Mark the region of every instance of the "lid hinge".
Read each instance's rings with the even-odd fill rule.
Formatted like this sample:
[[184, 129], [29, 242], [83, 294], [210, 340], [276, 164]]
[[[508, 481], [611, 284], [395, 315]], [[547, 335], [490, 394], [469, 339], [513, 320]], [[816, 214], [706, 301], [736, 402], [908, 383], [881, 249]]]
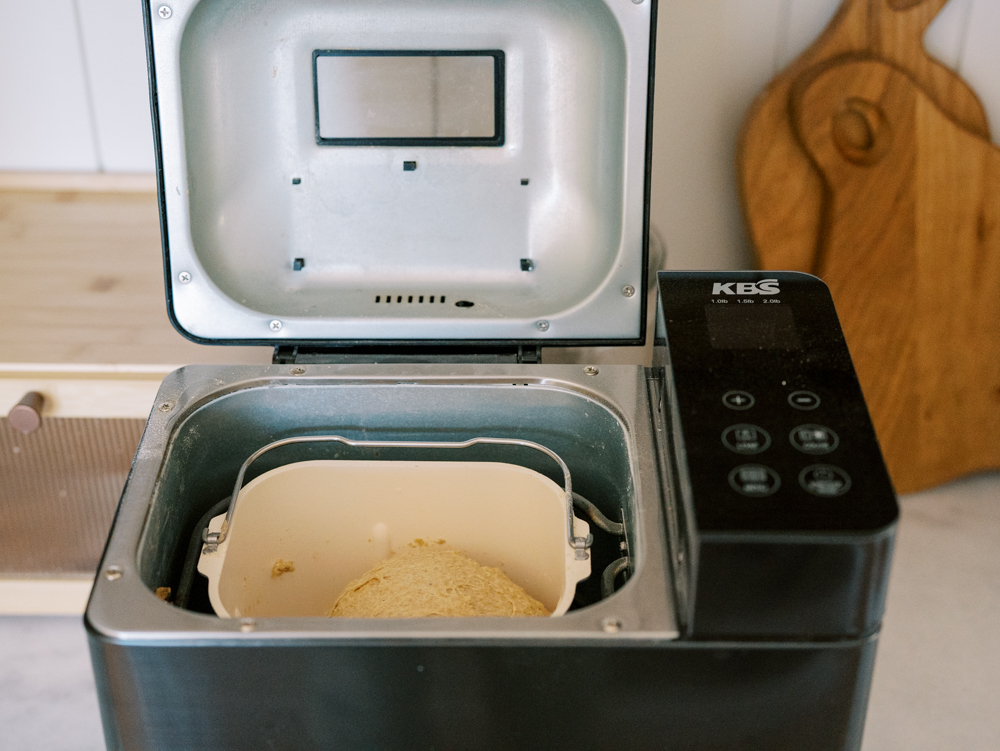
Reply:
[[455, 346], [411, 345], [395, 347], [387, 346], [349, 346], [333, 348], [312, 347], [296, 345], [280, 345], [275, 347], [272, 359], [272, 364], [398, 364], [402, 363], [429, 364], [481, 363], [486, 364], [541, 364], [541, 346], [529, 344], [492, 347], [474, 346]]
[[298, 353], [298, 346], [275, 346], [272, 358], [272, 364], [295, 364]]
[[518, 345], [517, 362], [525, 364], [541, 364], [541, 347], [537, 345]]

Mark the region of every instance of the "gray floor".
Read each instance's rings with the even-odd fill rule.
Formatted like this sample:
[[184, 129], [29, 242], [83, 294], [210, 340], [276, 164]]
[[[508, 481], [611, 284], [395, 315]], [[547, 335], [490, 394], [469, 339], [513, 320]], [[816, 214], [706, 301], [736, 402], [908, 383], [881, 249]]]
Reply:
[[12, 616], [0, 618], [0, 749], [15, 751], [95, 751], [104, 747], [100, 718], [82, 620], [77, 617], [46, 617]]
[[897, 539], [886, 614], [877, 659], [863, 751], [997, 751], [1000, 747], [1000, 473], [965, 479], [946, 487], [902, 498], [903, 516]]
[[[963, 480], [942, 488], [902, 499], [903, 519], [899, 532], [886, 617], [878, 656], [863, 751], [996, 751], [1000, 746], [1000, 477], [997, 473]], [[0, 748], [22, 751], [87, 751], [104, 747], [83, 627], [79, 618], [43, 617], [0, 617]]]

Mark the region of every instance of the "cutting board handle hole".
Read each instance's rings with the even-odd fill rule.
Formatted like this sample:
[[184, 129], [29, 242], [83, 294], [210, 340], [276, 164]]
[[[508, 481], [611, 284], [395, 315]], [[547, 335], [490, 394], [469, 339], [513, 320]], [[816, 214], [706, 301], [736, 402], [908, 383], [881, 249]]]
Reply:
[[891, 131], [887, 120], [878, 106], [866, 100], [858, 98], [847, 99], [832, 117], [832, 132], [834, 141], [841, 154], [849, 161], [856, 164], [869, 165], [877, 163], [884, 155], [888, 149], [891, 141]]

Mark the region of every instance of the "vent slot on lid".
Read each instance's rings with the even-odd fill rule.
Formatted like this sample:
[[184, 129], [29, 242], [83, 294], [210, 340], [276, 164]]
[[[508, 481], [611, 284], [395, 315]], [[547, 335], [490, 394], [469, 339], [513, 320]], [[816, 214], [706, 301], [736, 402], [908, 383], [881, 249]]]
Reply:
[[376, 295], [374, 299], [375, 303], [382, 304], [442, 304], [446, 302], [446, 295], [422, 295], [418, 294], [394, 295]]

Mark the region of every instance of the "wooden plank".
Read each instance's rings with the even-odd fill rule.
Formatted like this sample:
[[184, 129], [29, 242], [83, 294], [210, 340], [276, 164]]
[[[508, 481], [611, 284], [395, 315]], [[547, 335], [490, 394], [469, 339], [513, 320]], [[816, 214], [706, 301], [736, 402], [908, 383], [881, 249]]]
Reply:
[[869, 49], [873, 54], [905, 71], [931, 98], [946, 115], [967, 130], [988, 139], [990, 134], [982, 104], [967, 82], [929, 55], [923, 44], [925, 34], [948, 0], [869, 0], [869, 16], [872, 30], [873, 44]]
[[948, 116], [970, 131], [988, 137], [989, 131], [984, 110], [970, 87], [954, 73], [930, 57], [922, 45], [923, 34], [947, 0], [927, 0], [923, 2], [890, 4], [885, 0], [845, 0], [833, 20], [816, 42], [773, 81], [754, 103], [740, 136], [740, 149], [737, 156], [741, 200], [759, 265], [764, 268], [815, 271], [825, 195], [823, 182], [801, 147], [790, 122], [791, 102], [795, 87], [807, 87], [811, 78], [846, 55], [876, 55], [907, 71]]
[[0, 171], [0, 191], [84, 192], [124, 193], [156, 193], [156, 178], [151, 171], [126, 174], [118, 173], [83, 172], [24, 172]]
[[797, 129], [831, 191], [818, 271], [830, 287], [896, 490], [903, 493], [927, 488], [970, 472], [1000, 467], [1000, 268], [1000, 148], [958, 126], [909, 76], [884, 62], [857, 59], [829, 67], [801, 92], [795, 108]]
[[269, 348], [211, 347], [190, 343], [172, 328], [166, 313], [156, 195], [148, 192], [88, 192], [0, 191], [0, 318], [6, 322], [0, 329], [0, 362], [42, 362], [173, 364], [199, 363], [270, 362]]
[[789, 99], [792, 86], [797, 77], [814, 66], [837, 56], [865, 50], [868, 44], [868, 15], [867, 0], [845, 0], [826, 29], [805, 52], [769, 83], [750, 108], [740, 134], [737, 155], [737, 177], [743, 211], [758, 264], [764, 268], [808, 271], [812, 269], [823, 197], [823, 186], [819, 177], [802, 152], [789, 120]]
[[151, 411], [162, 379], [174, 368], [166, 367], [145, 371], [137, 367], [132, 373], [126, 369], [113, 373], [70, 371], [60, 368], [46, 372], [44, 368], [28, 364], [16, 369], [11, 368], [0, 370], [0, 416], [5, 415], [17, 404], [26, 393], [34, 391], [44, 395], [44, 405], [41, 413], [43, 420], [50, 417], [130, 418], [146, 419]]

